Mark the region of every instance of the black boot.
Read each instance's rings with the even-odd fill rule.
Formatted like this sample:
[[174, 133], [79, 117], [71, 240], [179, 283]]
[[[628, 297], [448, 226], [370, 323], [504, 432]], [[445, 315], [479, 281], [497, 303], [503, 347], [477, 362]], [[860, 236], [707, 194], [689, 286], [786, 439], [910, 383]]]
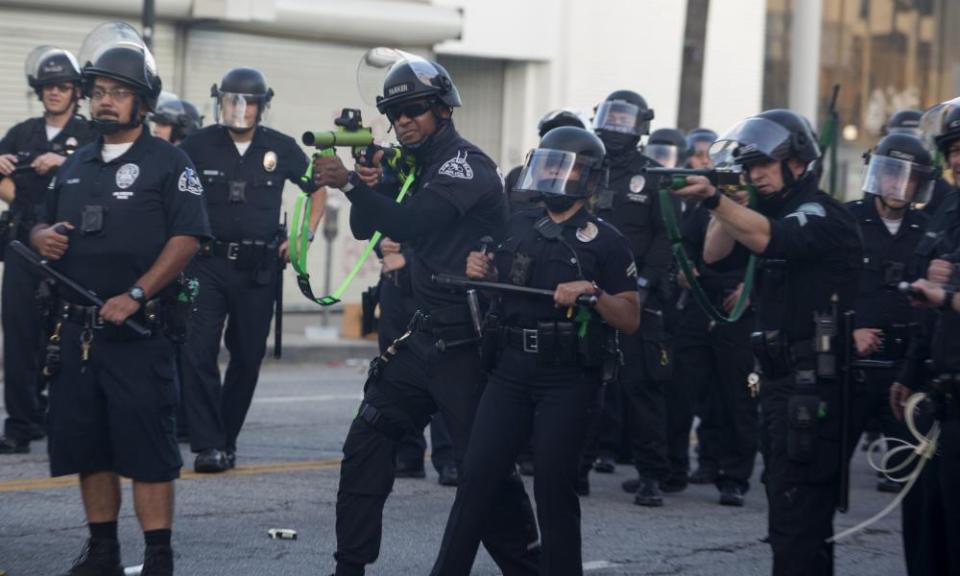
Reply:
[[224, 451], [216, 449], [207, 449], [200, 452], [196, 457], [194, 464], [194, 471], [198, 473], [221, 473], [229, 470], [231, 466], [226, 454]]
[[661, 490], [657, 480], [650, 478], [640, 478], [639, 485], [634, 503], [637, 505], [649, 507], [658, 507], [663, 506], [663, 499]]
[[75, 561], [72, 567], [64, 576], [124, 576], [124, 570], [120, 560], [120, 546], [117, 540], [93, 538], [89, 538], [81, 553]]
[[141, 576], [173, 576], [174, 571], [173, 566], [174, 565], [172, 547], [164, 545], [153, 545], [146, 547], [144, 557], [144, 564], [141, 572]]
[[30, 440], [19, 440], [8, 436], [4, 436], [0, 438], [0, 454], [24, 454], [30, 452]]

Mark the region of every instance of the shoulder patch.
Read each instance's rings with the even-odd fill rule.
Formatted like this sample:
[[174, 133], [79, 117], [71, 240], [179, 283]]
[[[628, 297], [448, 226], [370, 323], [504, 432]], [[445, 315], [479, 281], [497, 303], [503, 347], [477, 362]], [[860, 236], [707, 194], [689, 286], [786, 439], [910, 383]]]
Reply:
[[474, 172], [467, 160], [467, 154], [465, 151], [462, 157], [458, 151], [457, 156], [446, 161], [441, 166], [438, 172], [440, 175], [467, 180], [472, 180], [474, 176]]
[[203, 191], [202, 185], [194, 169], [190, 167], [185, 167], [178, 180], [178, 189], [183, 192], [188, 192], [195, 195], [201, 195]]
[[793, 213], [787, 215], [786, 218], [796, 218], [799, 222], [801, 227], [805, 226], [808, 221], [807, 216], [826, 217], [826, 210], [821, 204], [814, 202], [801, 204]]
[[820, 203], [814, 202], [809, 202], [801, 205], [797, 208], [796, 213], [800, 213], [822, 217], [826, 217], [826, 210]]

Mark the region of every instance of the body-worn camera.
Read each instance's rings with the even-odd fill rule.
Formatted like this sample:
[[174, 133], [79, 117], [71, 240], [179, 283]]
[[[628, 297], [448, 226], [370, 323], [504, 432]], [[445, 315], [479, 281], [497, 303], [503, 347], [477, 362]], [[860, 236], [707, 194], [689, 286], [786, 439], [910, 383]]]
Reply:
[[82, 208], [80, 230], [83, 235], [94, 235], [102, 232], [105, 225], [105, 217], [106, 209], [100, 205], [87, 205]]

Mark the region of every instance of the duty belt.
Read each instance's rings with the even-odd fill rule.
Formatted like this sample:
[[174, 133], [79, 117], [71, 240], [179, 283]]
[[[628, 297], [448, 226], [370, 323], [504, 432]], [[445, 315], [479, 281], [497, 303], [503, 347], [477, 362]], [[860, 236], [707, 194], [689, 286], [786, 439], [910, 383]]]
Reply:
[[[57, 302], [56, 317], [62, 321], [81, 326], [87, 329], [101, 330], [105, 332], [104, 337], [109, 340], [114, 339], [138, 339], [134, 332], [128, 328], [106, 323], [100, 318], [100, 308], [96, 306], [80, 305], [62, 299]], [[161, 309], [161, 299], [155, 298], [145, 303], [134, 316], [144, 324], [148, 326], [161, 326], [163, 321]]]
[[245, 240], [234, 242], [226, 242], [215, 240], [202, 245], [199, 251], [199, 255], [203, 256], [224, 258], [231, 261], [236, 261], [241, 257], [244, 250], [255, 250], [263, 253], [255, 256], [261, 258], [266, 257], [266, 252], [275, 249], [280, 245], [275, 240], [268, 242], [260, 240]]
[[537, 353], [539, 350], [539, 331], [535, 329], [508, 327], [503, 328], [503, 341], [505, 346], [514, 349], [520, 350], [526, 353]]

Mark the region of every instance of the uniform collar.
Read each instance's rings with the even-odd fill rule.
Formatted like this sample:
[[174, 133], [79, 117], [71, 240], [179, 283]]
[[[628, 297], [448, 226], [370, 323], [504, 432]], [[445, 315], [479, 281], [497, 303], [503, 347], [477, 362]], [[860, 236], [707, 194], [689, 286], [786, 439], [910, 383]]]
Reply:
[[424, 165], [428, 165], [436, 161], [445, 160], [453, 144], [460, 139], [460, 138], [451, 119], [445, 128], [429, 137], [428, 142], [422, 146], [413, 150], [413, 154]]
[[[248, 142], [249, 146], [248, 149], [263, 147], [263, 142], [265, 137], [264, 128], [262, 125], [258, 124], [254, 129], [252, 139]], [[230, 146], [235, 147], [237, 143], [231, 138], [229, 129], [226, 126], [220, 125], [222, 137]]]
[[[586, 222], [590, 221], [591, 217], [586, 207], [587, 206], [582, 206], [578, 211], [565, 221], [558, 223], [559, 226], [581, 228]], [[533, 214], [536, 220], [539, 220], [543, 218], [549, 218], [549, 213], [545, 207], [540, 207], [538, 211], [534, 211]]]
[[84, 155], [80, 160], [84, 162], [98, 162], [106, 165], [139, 159], [143, 156], [145, 148], [153, 137], [149, 133], [149, 132], [144, 124], [143, 128], [139, 137], [134, 141], [132, 146], [125, 153], [108, 163], [103, 162], [101, 153], [104, 145], [104, 139], [103, 135], [98, 136], [94, 146], [84, 147], [80, 153]]

